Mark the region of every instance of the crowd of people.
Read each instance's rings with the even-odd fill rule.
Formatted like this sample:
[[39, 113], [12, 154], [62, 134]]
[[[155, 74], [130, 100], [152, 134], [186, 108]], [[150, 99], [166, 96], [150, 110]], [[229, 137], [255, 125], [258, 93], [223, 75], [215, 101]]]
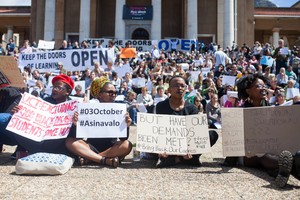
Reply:
[[[221, 128], [222, 124], [221, 108], [242, 107], [278, 106], [288, 104], [300, 104], [299, 88], [300, 62], [299, 53], [297, 47], [290, 49], [284, 45], [284, 40], [280, 39], [276, 48], [269, 44], [260, 44], [257, 40], [251, 47], [245, 44], [240, 47], [234, 46], [224, 49], [213, 43], [206, 46], [201, 44], [199, 49], [191, 48], [190, 52], [179, 52], [174, 47], [170, 53], [153, 45], [153, 51], [142, 52], [134, 58], [120, 59], [120, 47], [116, 46], [113, 41], [109, 41], [109, 47], [114, 49], [116, 56], [115, 60], [109, 60], [106, 67], [102, 69], [98, 61], [83, 71], [66, 71], [62, 62], [58, 63], [57, 71], [42, 73], [25, 66], [22, 72], [25, 83], [32, 88], [36, 88], [30, 93], [55, 104], [69, 99], [73, 88], [77, 92], [71, 96], [84, 98], [84, 102], [90, 99], [99, 102], [114, 102], [117, 96], [121, 96], [125, 98], [116, 101], [126, 103], [128, 112], [126, 116], [127, 127], [137, 125], [137, 112], [143, 112], [173, 115], [186, 115], [202, 113], [207, 115], [209, 129]], [[63, 140], [61, 153], [79, 156], [79, 160], [82, 165], [91, 162], [118, 167], [120, 162], [130, 153], [132, 145], [127, 138], [90, 139], [86, 141], [75, 137], [73, 127], [67, 139]], [[300, 152], [293, 154], [285, 150], [281, 155], [271, 155], [267, 154], [253, 158], [245, 158], [243, 163], [247, 166], [262, 167], [272, 174], [280, 187], [285, 187], [290, 173], [299, 179], [300, 175]], [[53, 148], [58, 145], [35, 144], [8, 132], [4, 128], [13, 114], [18, 111], [18, 106], [7, 105], [6, 108], [1, 108], [0, 120], [1, 124], [0, 135], [0, 143], [11, 145], [18, 145], [30, 153], [42, 150], [48, 152], [54, 152]], [[158, 154], [156, 167], [160, 168], [182, 163], [194, 166], [200, 166], [200, 155], [170, 156], [163, 154]], [[77, 41], [73, 43], [63, 40], [60, 50], [87, 48], [102, 48], [98, 41], [93, 45], [84, 41], [79, 45]], [[13, 40], [8, 44], [7, 55], [18, 57], [18, 53], [31, 53], [32, 49], [27, 39], [21, 49], [15, 48], [11, 52]], [[125, 65], [130, 65], [130, 70], [122, 77], [114, 70]], [[211, 147], [218, 139], [218, 133], [212, 129], [209, 133]], [[237, 164], [238, 158], [228, 157], [223, 165], [233, 166]], [[225, 76], [235, 77], [235, 82], [231, 84], [224, 84], [223, 80]], [[52, 93], [47, 92], [47, 87], [52, 76]], [[1, 88], [1, 91], [9, 92], [13, 91], [17, 93], [15, 88]], [[85, 91], [80, 85], [76, 85], [76, 81], [85, 81]], [[141, 78], [145, 82], [141, 85], [136, 83], [135, 78]], [[75, 127], [78, 114], [74, 114], [74, 125]], [[12, 105], [16, 103], [19, 99], [10, 101]], [[1, 96], [1, 103], [8, 100]], [[128, 43], [125, 48], [131, 48]]]

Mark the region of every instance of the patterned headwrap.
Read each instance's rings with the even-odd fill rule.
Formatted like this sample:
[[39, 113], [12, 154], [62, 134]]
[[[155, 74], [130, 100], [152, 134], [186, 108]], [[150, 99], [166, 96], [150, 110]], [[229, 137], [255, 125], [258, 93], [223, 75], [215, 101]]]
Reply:
[[95, 98], [97, 97], [100, 91], [106, 83], [110, 82], [109, 79], [108, 80], [106, 76], [101, 76], [101, 77], [94, 80], [91, 84], [90, 91], [91, 91], [91, 95]]

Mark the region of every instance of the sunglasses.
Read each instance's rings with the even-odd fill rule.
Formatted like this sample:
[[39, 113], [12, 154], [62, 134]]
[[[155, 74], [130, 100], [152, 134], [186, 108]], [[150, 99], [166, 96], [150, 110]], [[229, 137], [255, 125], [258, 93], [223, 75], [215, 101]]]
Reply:
[[117, 91], [109, 90], [111, 91], [102, 91], [102, 93], [106, 93], [110, 96], [116, 96], [117, 95]]

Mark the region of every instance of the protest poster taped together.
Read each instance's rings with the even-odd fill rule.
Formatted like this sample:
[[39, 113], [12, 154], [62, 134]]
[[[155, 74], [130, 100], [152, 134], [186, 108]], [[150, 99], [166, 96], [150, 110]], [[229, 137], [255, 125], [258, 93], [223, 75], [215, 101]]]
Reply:
[[222, 126], [223, 156], [253, 156], [257, 154], [271, 153], [279, 155], [284, 150], [288, 150], [292, 152], [298, 151], [300, 147], [299, 143], [300, 139], [299, 128], [300, 130], [300, 118], [298, 117], [300, 112], [300, 106], [293, 105], [293, 106], [264, 107], [250, 108], [221, 108], [222, 118]]
[[208, 129], [207, 118], [206, 114], [202, 114], [183, 116], [167, 115], [163, 115], [142, 113], [138, 113], [137, 130], [137, 142], [136, 147], [138, 151], [153, 153], [166, 153], [172, 155], [198, 154], [210, 152], [210, 143]]
[[126, 104], [116, 103], [78, 103], [78, 113], [79, 113], [77, 125], [77, 133], [76, 138], [108, 138], [127, 137], [127, 126], [125, 118], [126, 112]]
[[107, 64], [109, 60], [113, 61], [115, 57], [113, 49], [104, 48], [100, 49], [84, 49], [66, 50], [62, 50], [42, 52], [37, 52], [21, 54], [20, 53], [18, 63], [21, 68], [26, 66], [30, 66], [32, 70], [39, 70], [39, 72], [52, 72], [58, 69], [57, 67], [58, 62], [62, 62], [64, 67], [67, 71], [83, 71], [87, 68], [89, 68], [94, 65], [94, 62], [99, 62], [102, 68], [107, 68]]
[[76, 100], [69, 101], [55, 105], [47, 102], [41, 99], [27, 93], [24, 93], [20, 102], [19, 105], [21, 107], [20, 111], [14, 114], [6, 128], [6, 129], [22, 136], [38, 142], [45, 140], [54, 139], [66, 138], [69, 133], [70, 129], [72, 125], [72, 121], [73, 115], [76, 110], [76, 106], [77, 102]]

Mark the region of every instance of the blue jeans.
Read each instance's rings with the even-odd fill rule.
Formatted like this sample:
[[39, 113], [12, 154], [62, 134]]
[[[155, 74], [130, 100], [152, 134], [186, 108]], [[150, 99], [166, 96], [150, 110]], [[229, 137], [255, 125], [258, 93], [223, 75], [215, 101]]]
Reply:
[[10, 132], [11, 131], [6, 130], [6, 128], [12, 116], [10, 113], [0, 113], [0, 144], [13, 145], [17, 145], [17, 143], [14, 137], [14, 133]]
[[137, 121], [137, 109], [135, 108], [133, 108], [129, 110], [129, 114], [131, 119], [132, 119], [132, 123], [135, 123], [136, 125]]

